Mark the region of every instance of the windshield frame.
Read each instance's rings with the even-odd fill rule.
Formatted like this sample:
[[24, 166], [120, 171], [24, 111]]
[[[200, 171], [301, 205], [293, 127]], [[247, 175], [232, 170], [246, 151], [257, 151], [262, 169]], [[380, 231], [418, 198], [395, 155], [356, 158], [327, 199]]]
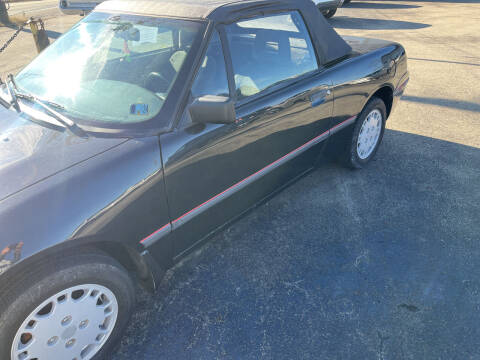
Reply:
[[[169, 92], [159, 113], [150, 119], [139, 122], [131, 123], [107, 122], [100, 120], [80, 118], [73, 116], [67, 112], [65, 114], [87, 133], [92, 133], [110, 137], [143, 137], [153, 135], [170, 131], [174, 126], [175, 118], [175, 114], [178, 104], [182, 100], [185, 89], [188, 85], [192, 70], [195, 66], [198, 56], [202, 51], [206, 31], [208, 30], [209, 21], [204, 19], [195, 19], [156, 15], [139, 15], [134, 13], [95, 11], [90, 14], [105, 14], [108, 18], [116, 16], [123, 16], [129, 18], [141, 19], [158, 18], [162, 19], [186, 21], [199, 24], [198, 32], [195, 38], [180, 70]], [[89, 20], [90, 15], [72, 27]], [[27, 89], [20, 87], [22, 91]]]

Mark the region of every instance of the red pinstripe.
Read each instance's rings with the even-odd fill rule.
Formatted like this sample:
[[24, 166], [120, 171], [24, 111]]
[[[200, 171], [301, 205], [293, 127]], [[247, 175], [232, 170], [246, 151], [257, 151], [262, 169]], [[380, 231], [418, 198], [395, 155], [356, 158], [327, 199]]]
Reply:
[[[287, 157], [296, 152], [300, 151], [323, 136], [325, 134], [340, 126], [346, 122], [353, 120], [357, 116], [352, 116], [346, 120], [336, 125], [330, 129], [317, 136], [306, 143], [295, 149], [278, 159], [272, 163], [266, 166], [242, 180], [238, 182], [211, 198], [187, 212], [170, 223], [174, 224], [183, 218], [212, 201], [238, 186], [254, 176], [275, 165]], [[142, 243], [148, 239], [161, 231], [171, 224], [167, 223], [159, 229], [139, 242]]]

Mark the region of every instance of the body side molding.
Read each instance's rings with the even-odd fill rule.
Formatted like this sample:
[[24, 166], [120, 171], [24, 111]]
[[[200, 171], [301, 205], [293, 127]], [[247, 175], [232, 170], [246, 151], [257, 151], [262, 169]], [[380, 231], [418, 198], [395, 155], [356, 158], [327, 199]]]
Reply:
[[225, 190], [185, 213], [171, 222], [166, 224], [151, 234], [140, 241], [141, 244], [148, 247], [168, 234], [172, 231], [178, 228], [193, 218], [220, 202], [224, 199], [234, 194], [268, 173], [292, 159], [344, 128], [355, 122], [358, 116], [354, 115], [312, 139], [306, 143], [295, 149], [268, 165], [226, 189]]

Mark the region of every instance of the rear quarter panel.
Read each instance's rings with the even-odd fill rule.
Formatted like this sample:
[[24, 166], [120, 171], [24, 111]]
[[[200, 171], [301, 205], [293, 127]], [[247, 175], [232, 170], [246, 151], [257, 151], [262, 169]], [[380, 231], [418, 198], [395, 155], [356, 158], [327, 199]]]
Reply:
[[376, 91], [383, 87], [388, 86], [393, 92], [398, 84], [401, 74], [397, 74], [397, 62], [403, 61], [405, 57], [405, 51], [401, 45], [393, 43], [389, 44], [375, 50], [365, 49], [365, 53], [360, 53], [355, 50], [352, 54], [338, 62], [327, 65], [327, 70], [332, 72], [331, 78], [333, 82], [334, 102], [334, 115], [332, 120], [333, 126], [351, 117], [359, 114], [368, 101]]

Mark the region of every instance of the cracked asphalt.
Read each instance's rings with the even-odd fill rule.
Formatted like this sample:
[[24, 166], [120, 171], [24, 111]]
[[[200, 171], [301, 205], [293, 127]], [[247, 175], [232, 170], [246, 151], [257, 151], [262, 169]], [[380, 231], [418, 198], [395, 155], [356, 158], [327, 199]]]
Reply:
[[369, 167], [360, 171], [350, 171], [328, 160], [317, 169], [215, 236], [210, 242], [169, 272], [155, 295], [140, 294], [137, 310], [119, 348], [111, 359], [480, 359], [480, 205], [480, 38], [479, 34], [480, 2], [472, 0], [448, 1], [353, 1], [350, 6], [341, 9], [331, 21], [341, 34], [383, 38], [401, 42], [408, 50], [411, 79], [403, 100], [389, 120], [382, 147]]

